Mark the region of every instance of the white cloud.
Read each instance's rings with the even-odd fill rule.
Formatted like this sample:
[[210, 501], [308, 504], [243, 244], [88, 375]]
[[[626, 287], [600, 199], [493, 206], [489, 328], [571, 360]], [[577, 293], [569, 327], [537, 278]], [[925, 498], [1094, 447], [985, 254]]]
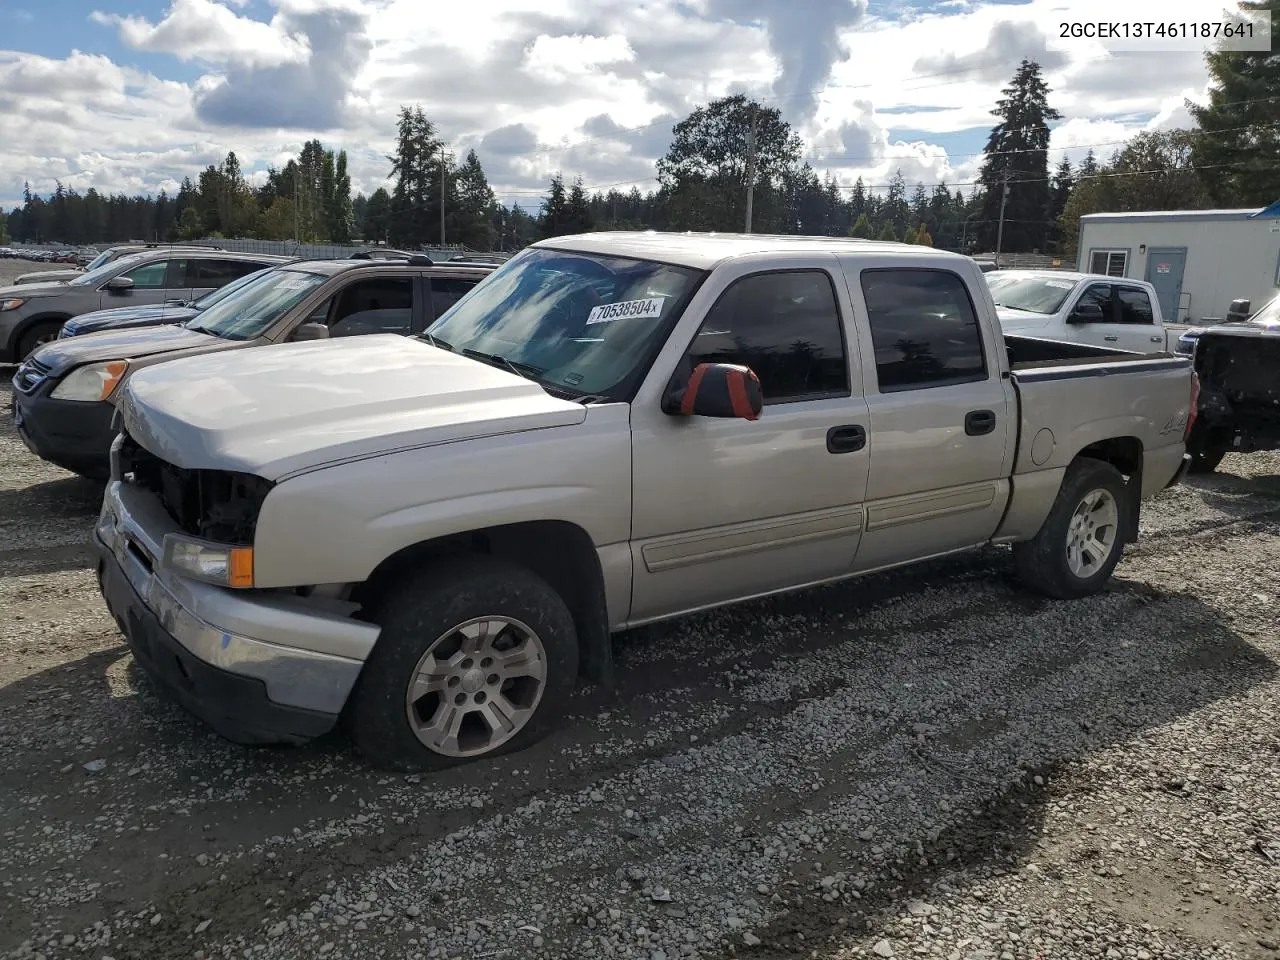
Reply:
[[281, 30], [280, 18], [276, 17], [270, 24], [236, 14], [225, 4], [231, 0], [173, 0], [164, 17], [155, 24], [141, 17], [94, 11], [90, 17], [96, 23], [117, 28], [122, 41], [133, 48], [149, 52], [170, 54], [184, 61], [196, 60], [212, 64], [240, 63], [255, 66], [272, 66], [305, 61], [311, 53], [305, 38]]
[[[1199, 54], [1112, 54], [1096, 44], [1056, 45], [1052, 27], [1068, 0], [1032, 0], [1019, 6], [985, 0], [952, 0], [893, 19], [854, 0], [822, 0], [807, 20], [795, 0], [498, 0], [468, 5], [406, 0], [274, 0], [268, 13], [244, 0], [174, 0], [155, 22], [120, 10], [92, 15], [133, 48], [201, 65], [203, 75], [183, 83], [128, 68], [100, 55], [74, 52], [62, 60], [0, 51], [0, 198], [16, 198], [25, 178], [44, 191], [58, 176], [81, 189], [144, 191], [172, 187], [233, 148], [257, 180], [266, 164], [279, 164], [312, 135], [348, 151], [355, 188], [370, 192], [385, 181], [398, 107], [419, 103], [454, 151], [475, 147], [496, 190], [509, 197], [538, 193], [555, 171], [595, 186], [633, 180], [648, 189], [674, 121], [711, 98], [742, 90], [779, 106], [806, 139], [806, 153], [819, 171], [830, 170], [843, 182], [883, 183], [900, 167], [909, 182], [972, 181], [994, 102], [1023, 55], [1046, 63], [1051, 103], [1066, 115], [1051, 144], [1078, 160], [1089, 144], [1121, 140], [1141, 130], [1186, 125], [1184, 98], [1203, 95], [1206, 74]], [[101, 6], [125, 6], [124, 0], [97, 0]]]

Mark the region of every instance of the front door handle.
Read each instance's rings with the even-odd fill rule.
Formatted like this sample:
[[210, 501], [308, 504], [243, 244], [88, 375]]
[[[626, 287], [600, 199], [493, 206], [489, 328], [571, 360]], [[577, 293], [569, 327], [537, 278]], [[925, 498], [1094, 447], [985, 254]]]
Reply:
[[968, 436], [975, 436], [989, 434], [994, 430], [996, 423], [996, 416], [994, 412], [989, 410], [970, 411], [965, 417], [965, 431]]
[[1114, 335], [1106, 335], [1103, 339], [1109, 342], [1114, 342], [1118, 341], [1118, 336]]
[[864, 448], [866, 444], [866, 431], [861, 425], [844, 425], [830, 428], [826, 436], [826, 446], [829, 453], [838, 454], [858, 451]]
[[1164, 338], [1157, 336], [1150, 337], [1150, 341], [1154, 343], [1160, 343], [1164, 342]]

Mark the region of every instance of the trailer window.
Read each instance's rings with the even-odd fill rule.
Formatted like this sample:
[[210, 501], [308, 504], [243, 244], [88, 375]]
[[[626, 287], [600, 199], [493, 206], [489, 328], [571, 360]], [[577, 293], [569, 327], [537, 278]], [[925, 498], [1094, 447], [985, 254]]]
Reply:
[[1122, 277], [1126, 276], [1128, 251], [1122, 250], [1095, 249], [1090, 251], [1090, 268], [1088, 272], [1115, 277]]

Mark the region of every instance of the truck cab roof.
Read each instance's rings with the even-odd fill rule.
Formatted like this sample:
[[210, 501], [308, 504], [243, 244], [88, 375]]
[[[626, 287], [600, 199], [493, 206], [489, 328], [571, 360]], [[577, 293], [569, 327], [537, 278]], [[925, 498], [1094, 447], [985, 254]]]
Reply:
[[957, 253], [908, 244], [839, 237], [812, 237], [784, 235], [645, 231], [641, 232], [618, 231], [561, 236], [537, 242], [535, 247], [657, 261], [706, 271], [727, 260], [753, 255], [806, 254], [830, 254], [837, 255], [861, 253], [916, 257], [974, 263], [970, 258]]

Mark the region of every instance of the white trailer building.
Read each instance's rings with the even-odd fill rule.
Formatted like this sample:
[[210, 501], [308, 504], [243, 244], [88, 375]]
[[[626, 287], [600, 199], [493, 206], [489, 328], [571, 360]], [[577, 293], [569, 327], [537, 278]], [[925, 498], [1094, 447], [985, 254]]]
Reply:
[[1274, 296], [1280, 287], [1280, 202], [1264, 209], [1102, 213], [1083, 216], [1080, 220], [1078, 270], [1148, 281], [1156, 288], [1162, 313], [1168, 321], [1186, 323], [1224, 317], [1233, 299], [1249, 299], [1255, 311]]

